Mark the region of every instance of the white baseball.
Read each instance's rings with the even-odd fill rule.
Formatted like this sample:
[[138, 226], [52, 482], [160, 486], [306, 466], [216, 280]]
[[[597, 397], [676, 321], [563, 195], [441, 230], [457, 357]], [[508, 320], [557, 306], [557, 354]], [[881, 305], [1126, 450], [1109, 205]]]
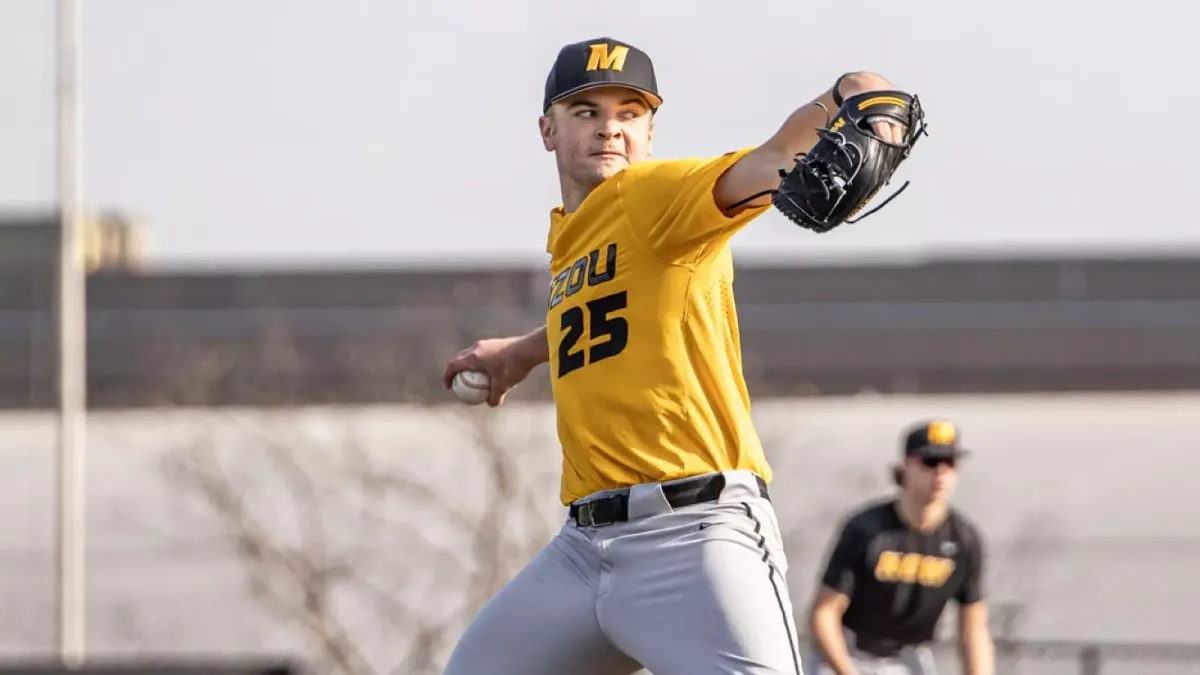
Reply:
[[488, 399], [490, 388], [490, 377], [483, 371], [461, 371], [455, 375], [452, 384], [452, 390], [460, 401], [468, 405], [479, 405]]

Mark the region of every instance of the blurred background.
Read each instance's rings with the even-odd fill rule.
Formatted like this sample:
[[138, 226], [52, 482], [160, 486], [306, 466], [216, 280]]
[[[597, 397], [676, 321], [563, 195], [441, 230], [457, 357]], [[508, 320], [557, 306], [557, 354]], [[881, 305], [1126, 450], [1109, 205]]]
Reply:
[[[87, 317], [83, 618], [87, 660], [100, 672], [436, 674], [465, 622], [558, 528], [558, 454], [544, 368], [500, 410], [465, 409], [439, 386], [444, 359], [479, 338], [526, 331], [544, 321], [547, 212], [559, 202], [552, 160], [535, 139], [544, 76], [561, 44], [606, 35], [637, 44], [654, 58], [665, 99], [654, 147], [657, 157], [711, 155], [765, 140], [791, 111], [851, 69], [874, 69], [923, 98], [931, 133], [900, 173], [914, 184], [877, 216], [824, 236], [810, 235], [770, 212], [734, 240], [740, 319], [755, 415], [775, 467], [796, 612], [805, 612], [831, 537], [844, 511], [887, 490], [902, 427], [933, 414], [956, 420], [976, 455], [964, 469], [956, 504], [983, 526], [991, 555], [988, 571], [1000, 674], [1200, 673], [1200, 499], [1194, 474], [1200, 439], [1200, 229], [1187, 207], [1200, 175], [1180, 111], [1200, 103], [1181, 77], [1195, 6], [1148, 1], [873, 4], [867, 8], [802, 3], [663, 0], [619, 7], [548, 0], [401, 2], [370, 0], [94, 0], [80, 5], [81, 222]], [[57, 651], [58, 251], [61, 239], [56, 93], [56, 2], [0, 0], [0, 607], [0, 672], [53, 672]], [[1138, 130], [1145, 119], [1182, 127], [1167, 143]], [[944, 673], [958, 672], [950, 642], [938, 650]]]

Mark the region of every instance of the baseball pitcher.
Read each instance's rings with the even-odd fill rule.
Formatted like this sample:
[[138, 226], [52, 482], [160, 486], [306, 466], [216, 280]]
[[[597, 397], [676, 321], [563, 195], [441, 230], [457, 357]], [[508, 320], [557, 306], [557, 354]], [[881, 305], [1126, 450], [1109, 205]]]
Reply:
[[657, 111], [663, 102], [649, 55], [623, 41], [599, 38], [562, 47], [548, 75], [539, 126], [543, 146], [556, 159], [562, 202], [551, 211], [546, 249], [551, 259], [545, 326], [524, 336], [484, 340], [454, 356], [444, 371], [447, 388], [460, 370], [485, 371], [490, 377], [489, 405], [495, 406], [537, 366], [548, 361], [562, 450], [561, 499], [570, 516], [554, 539], [478, 613], [449, 658], [447, 675], [612, 675], [648, 669], [657, 675], [798, 675], [801, 669], [779, 526], [767, 491], [772, 474], [753, 424], [742, 367], [729, 244], [731, 236], [774, 205], [791, 220], [810, 231], [826, 232], [850, 220], [887, 181], [923, 128], [919, 102], [874, 73], [853, 72], [836, 79], [835, 86], [789, 114], [775, 134], [763, 143], [709, 159], [649, 159]]

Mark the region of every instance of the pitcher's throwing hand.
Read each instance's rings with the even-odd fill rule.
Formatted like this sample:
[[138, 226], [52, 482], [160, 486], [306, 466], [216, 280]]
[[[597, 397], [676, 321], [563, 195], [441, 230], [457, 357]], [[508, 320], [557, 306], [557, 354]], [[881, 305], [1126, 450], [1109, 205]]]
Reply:
[[526, 378], [533, 368], [545, 361], [545, 332], [543, 328], [525, 336], [482, 340], [461, 351], [447, 363], [443, 377], [444, 388], [451, 389], [454, 376], [462, 371], [479, 370], [488, 373], [491, 387], [487, 401], [489, 406], [495, 407], [500, 405], [509, 391]]

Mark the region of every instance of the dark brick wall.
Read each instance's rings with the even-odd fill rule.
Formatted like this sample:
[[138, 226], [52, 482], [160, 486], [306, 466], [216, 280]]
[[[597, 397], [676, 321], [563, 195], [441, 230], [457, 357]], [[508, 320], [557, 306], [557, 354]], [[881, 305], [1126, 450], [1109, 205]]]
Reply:
[[[1200, 258], [1106, 260], [950, 260], [907, 266], [739, 267], [736, 286], [747, 373], [755, 396], [851, 393], [865, 389], [930, 393], [1200, 388]], [[445, 397], [437, 382], [444, 359], [476, 338], [527, 330], [543, 319], [544, 271], [499, 268], [488, 270], [420, 270], [298, 271], [266, 273], [95, 274], [89, 282], [90, 386], [92, 404], [98, 407], [155, 405], [163, 403], [236, 404], [315, 402], [380, 402]], [[53, 278], [47, 273], [0, 273], [0, 406], [43, 407], [54, 404]], [[546, 396], [545, 374], [521, 390], [520, 397]]]

